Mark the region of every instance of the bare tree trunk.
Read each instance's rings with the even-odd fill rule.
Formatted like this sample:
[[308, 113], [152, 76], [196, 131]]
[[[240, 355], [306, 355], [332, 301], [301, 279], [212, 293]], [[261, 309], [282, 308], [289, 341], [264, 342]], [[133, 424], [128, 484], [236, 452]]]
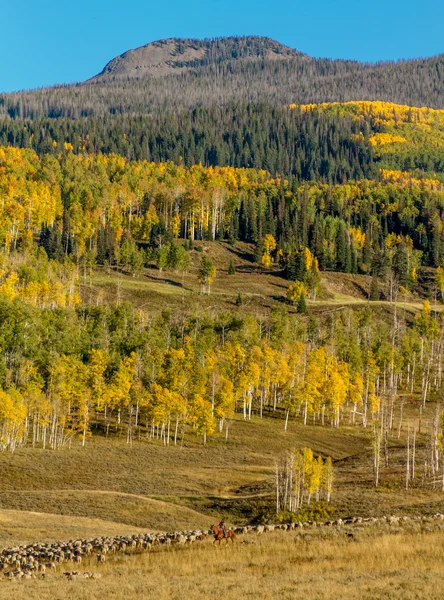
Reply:
[[290, 410], [289, 407], [286, 411], [285, 419], [284, 430], [286, 433], [288, 426], [289, 414]]
[[401, 401], [400, 406], [400, 413], [398, 430], [397, 439], [400, 439], [401, 432], [402, 428], [403, 416], [403, 411], [404, 403], [405, 402]]
[[409, 488], [410, 474], [410, 428], [408, 429], [407, 440], [407, 454], [406, 469], [405, 484], [405, 488], [407, 492]]
[[374, 426], [374, 467], [375, 487], [378, 487], [379, 483], [380, 460], [381, 440], [381, 431]]
[[276, 486], [276, 514], [280, 513], [279, 512], [280, 505], [279, 490], [279, 466], [277, 461], [275, 466]]

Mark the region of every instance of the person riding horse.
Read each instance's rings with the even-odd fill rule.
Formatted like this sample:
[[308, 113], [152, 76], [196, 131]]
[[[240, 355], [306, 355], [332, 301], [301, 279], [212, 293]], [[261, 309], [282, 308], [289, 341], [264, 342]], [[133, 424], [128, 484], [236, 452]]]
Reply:
[[218, 525], [219, 529], [221, 529], [223, 533], [223, 537], [226, 538], [227, 536], [227, 528], [225, 523], [223, 519], [222, 519]]
[[222, 519], [218, 526], [212, 525], [210, 529], [214, 537], [213, 544], [219, 543], [220, 546], [222, 540], [225, 540], [226, 544], [231, 540], [232, 543], [234, 543], [235, 535], [234, 531], [226, 527], [224, 520]]

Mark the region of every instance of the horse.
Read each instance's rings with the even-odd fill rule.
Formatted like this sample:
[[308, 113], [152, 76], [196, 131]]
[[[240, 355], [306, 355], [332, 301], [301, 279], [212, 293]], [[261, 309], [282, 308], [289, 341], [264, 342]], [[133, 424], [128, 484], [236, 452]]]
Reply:
[[215, 539], [214, 538], [213, 544], [214, 544], [219, 541], [219, 546], [223, 539], [226, 539], [227, 545], [229, 540], [231, 540], [233, 544], [234, 543], [235, 535], [233, 530], [229, 529], [227, 529], [225, 535], [224, 534], [223, 530], [218, 528], [216, 525], [212, 525], [211, 528], [210, 528]]

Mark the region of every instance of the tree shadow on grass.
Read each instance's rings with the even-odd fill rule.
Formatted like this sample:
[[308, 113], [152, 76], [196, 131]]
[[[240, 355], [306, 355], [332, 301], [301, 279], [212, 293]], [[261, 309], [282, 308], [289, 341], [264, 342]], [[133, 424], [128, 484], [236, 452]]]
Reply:
[[143, 277], [149, 279], [154, 282], [158, 283], [171, 285], [178, 288], [184, 288], [183, 284], [180, 282], [171, 279], [159, 277], [155, 277], [147, 273], [144, 273]]
[[241, 259], [251, 263], [255, 263], [255, 256], [253, 252], [239, 250], [239, 249], [229, 244], [224, 244], [224, 246], [228, 251], [236, 256]]

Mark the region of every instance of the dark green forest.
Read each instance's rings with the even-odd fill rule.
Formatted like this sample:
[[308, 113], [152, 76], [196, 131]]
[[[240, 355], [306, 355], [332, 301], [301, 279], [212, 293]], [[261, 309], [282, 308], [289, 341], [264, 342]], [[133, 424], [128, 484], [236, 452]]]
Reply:
[[72, 144], [74, 151], [113, 153], [120, 154], [130, 160], [171, 161], [188, 166], [201, 163], [205, 166], [228, 166], [263, 169], [273, 174], [280, 173], [302, 180], [318, 180], [341, 183], [351, 179], [372, 178], [375, 174], [372, 148], [365, 139], [357, 136], [360, 130], [360, 123], [350, 118], [318, 112], [304, 113], [298, 110], [285, 109], [262, 103], [258, 105], [240, 104], [221, 107], [201, 108], [188, 111], [160, 113], [153, 115], [127, 115], [56, 119], [40, 118], [33, 120], [12, 119], [0, 122], [0, 145], [34, 149], [38, 154], [47, 153], [57, 154], [65, 141]]

